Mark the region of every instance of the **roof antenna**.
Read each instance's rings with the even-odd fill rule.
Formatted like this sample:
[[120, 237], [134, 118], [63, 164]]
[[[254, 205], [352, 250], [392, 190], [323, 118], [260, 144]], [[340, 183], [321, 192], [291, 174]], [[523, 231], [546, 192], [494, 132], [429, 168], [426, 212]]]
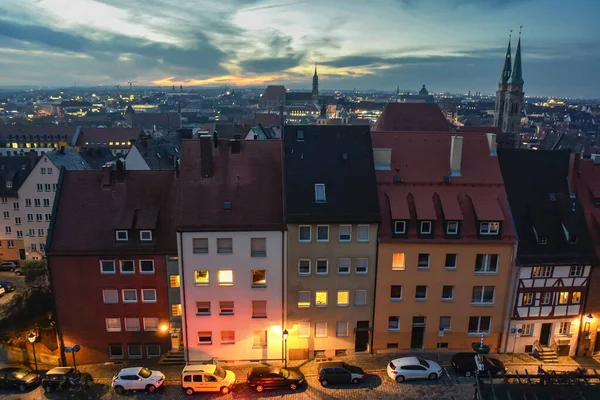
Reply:
[[519, 33], [519, 38], [521, 35], [522, 27], [524, 26], [520, 26]]

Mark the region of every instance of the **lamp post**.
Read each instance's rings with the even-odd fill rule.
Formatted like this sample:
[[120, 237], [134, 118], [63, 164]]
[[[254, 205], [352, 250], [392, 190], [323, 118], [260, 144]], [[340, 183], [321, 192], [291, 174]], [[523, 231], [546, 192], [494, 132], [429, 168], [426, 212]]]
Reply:
[[289, 334], [286, 328], [283, 332], [284, 346], [284, 368], [287, 368], [287, 339]]
[[36, 355], [35, 348], [35, 342], [37, 338], [36, 334], [32, 331], [27, 337], [27, 338], [32, 345], [34, 362], [35, 364], [35, 368], [36, 372], [38, 372], [38, 368]]

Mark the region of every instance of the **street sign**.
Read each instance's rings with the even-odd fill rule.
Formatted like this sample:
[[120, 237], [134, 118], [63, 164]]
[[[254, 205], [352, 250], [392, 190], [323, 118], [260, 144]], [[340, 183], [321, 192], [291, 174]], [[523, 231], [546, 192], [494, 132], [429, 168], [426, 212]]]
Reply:
[[79, 352], [81, 349], [81, 347], [77, 344], [74, 346], [73, 347], [72, 351], [75, 352]]
[[511, 335], [515, 335], [517, 331], [516, 328], [512, 328], [511, 327], [510, 332]]
[[65, 346], [64, 350], [66, 354], [67, 353], [71, 353], [73, 350], [73, 348], [69, 346]]
[[523, 332], [523, 331], [520, 327], [517, 331], [519, 335]]

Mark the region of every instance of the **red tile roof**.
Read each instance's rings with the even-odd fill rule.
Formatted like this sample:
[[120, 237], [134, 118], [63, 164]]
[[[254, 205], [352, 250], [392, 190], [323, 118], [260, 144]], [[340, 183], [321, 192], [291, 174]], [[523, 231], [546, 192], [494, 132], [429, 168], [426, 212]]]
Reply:
[[427, 131], [450, 132], [450, 123], [448, 122], [437, 104], [417, 103], [388, 103], [372, 130], [376, 132], [423, 132]]
[[[215, 149], [212, 142], [208, 142], [212, 152], [212, 176], [206, 179], [201, 176], [200, 139], [182, 141], [180, 189], [177, 200], [177, 210], [176, 221], [179, 231], [279, 230], [284, 228], [282, 173], [282, 140], [241, 141], [241, 154], [232, 154], [228, 142], [220, 142], [219, 147]], [[230, 202], [231, 210], [224, 209], [224, 202]]]
[[449, 193], [448, 191], [441, 191], [438, 193], [444, 217], [447, 220], [452, 220], [459, 221], [463, 220], [463, 215], [460, 207], [459, 202], [458, 196], [453, 193]]
[[476, 215], [479, 221], [504, 221], [505, 218], [499, 203], [498, 203], [497, 199], [491, 198], [488, 193], [479, 193], [477, 194], [473, 193], [469, 195], [469, 196], [474, 206]]
[[284, 101], [286, 92], [285, 86], [281, 85], [268, 85], [264, 92], [262, 98], [261, 96], [261, 101]]

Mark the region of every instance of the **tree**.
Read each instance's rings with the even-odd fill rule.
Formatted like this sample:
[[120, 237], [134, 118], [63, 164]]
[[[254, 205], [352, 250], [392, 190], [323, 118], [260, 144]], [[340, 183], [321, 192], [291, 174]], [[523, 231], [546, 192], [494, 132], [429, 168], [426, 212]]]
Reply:
[[28, 287], [49, 287], [49, 283], [47, 265], [45, 260], [28, 260], [22, 262], [20, 266], [26, 283]]

